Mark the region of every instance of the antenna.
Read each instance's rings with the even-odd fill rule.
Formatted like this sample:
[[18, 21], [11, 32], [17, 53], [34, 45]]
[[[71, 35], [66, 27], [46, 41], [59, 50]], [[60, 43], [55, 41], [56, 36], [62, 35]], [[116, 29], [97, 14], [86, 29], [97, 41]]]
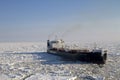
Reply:
[[97, 49], [97, 45], [95, 41], [94, 45], [94, 49]]
[[57, 40], [58, 39], [56, 34], [55, 36], [55, 40]]

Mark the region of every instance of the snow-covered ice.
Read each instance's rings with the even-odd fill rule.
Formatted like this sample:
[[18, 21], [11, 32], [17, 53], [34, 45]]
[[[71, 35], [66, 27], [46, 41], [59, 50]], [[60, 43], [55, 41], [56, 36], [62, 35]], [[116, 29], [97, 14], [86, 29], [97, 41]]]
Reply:
[[[102, 67], [99, 65], [95, 64], [91, 64], [83, 62], [77, 61], [72, 61], [66, 60], [58, 56], [52, 55], [45, 52], [46, 50], [46, 43], [36, 42], [15, 42], [13, 43], [0, 43], [0, 80], [118, 80], [120, 79], [119, 74], [120, 76], [120, 43], [101, 43], [97, 45], [101, 47], [102, 48], [104, 48], [108, 50], [108, 58], [106, 64]], [[90, 46], [91, 48], [91, 44], [87, 44], [88, 48]]]

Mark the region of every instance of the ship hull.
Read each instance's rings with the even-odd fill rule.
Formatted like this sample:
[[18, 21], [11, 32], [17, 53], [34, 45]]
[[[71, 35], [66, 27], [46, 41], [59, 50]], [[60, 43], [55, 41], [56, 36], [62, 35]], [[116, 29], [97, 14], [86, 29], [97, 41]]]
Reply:
[[72, 53], [68, 52], [64, 52], [51, 50], [46, 51], [50, 54], [52, 54], [60, 56], [64, 58], [66, 58], [72, 60], [77, 60], [85, 62], [88, 62], [100, 64], [105, 64], [107, 56], [108, 55], [104, 54], [102, 56], [102, 53], [94, 52], [95, 53], [91, 52], [76, 52]]

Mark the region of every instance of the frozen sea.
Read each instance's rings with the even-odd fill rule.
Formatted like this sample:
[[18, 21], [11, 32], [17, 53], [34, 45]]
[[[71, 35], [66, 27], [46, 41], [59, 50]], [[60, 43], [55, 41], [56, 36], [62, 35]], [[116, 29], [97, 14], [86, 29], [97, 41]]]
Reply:
[[[10, 43], [4, 42], [6, 43], [0, 43], [0, 80], [120, 80], [120, 44], [119, 42], [105, 43], [99, 43], [98, 46], [104, 49], [108, 50], [108, 58], [106, 64], [102, 66], [95, 64], [87, 63], [78, 61], [74, 61], [66, 60], [61, 57], [53, 55], [46, 53], [46, 43], [36, 42], [16, 42]], [[91, 44], [87, 44], [87, 47], [90, 48], [91, 46]]]

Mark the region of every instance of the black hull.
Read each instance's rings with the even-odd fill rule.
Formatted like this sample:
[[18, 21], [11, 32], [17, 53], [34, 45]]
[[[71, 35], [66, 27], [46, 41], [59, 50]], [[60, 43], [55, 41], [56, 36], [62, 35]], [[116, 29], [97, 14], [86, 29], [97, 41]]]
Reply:
[[48, 53], [56, 55], [61, 56], [65, 58], [67, 58], [73, 60], [79, 60], [85, 62], [95, 63], [100, 64], [105, 64], [107, 56], [107, 54], [106, 53], [102, 55], [102, 53], [94, 52], [95, 53], [91, 52], [84, 52], [74, 53], [64, 52], [56, 51], [52, 50], [54, 51], [50, 50], [46, 52], [48, 52]]

